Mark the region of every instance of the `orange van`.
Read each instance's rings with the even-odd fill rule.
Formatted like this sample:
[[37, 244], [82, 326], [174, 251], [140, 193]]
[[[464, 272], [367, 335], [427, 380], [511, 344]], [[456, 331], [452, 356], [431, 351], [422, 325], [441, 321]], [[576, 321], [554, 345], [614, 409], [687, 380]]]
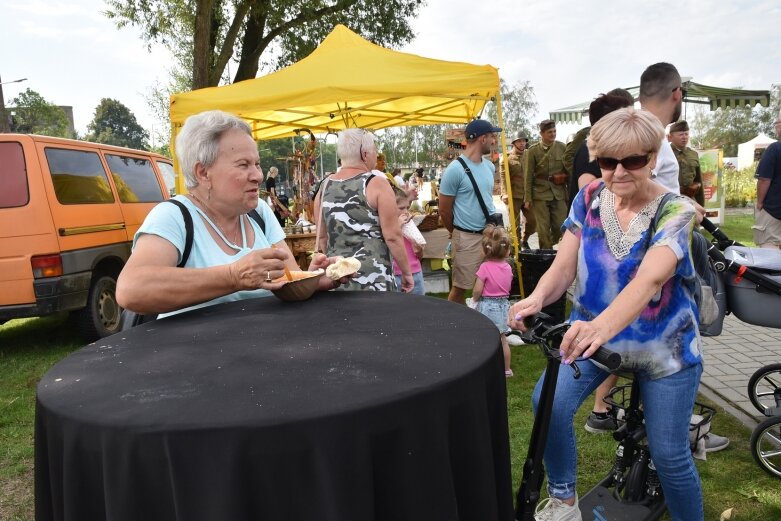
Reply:
[[89, 341], [115, 333], [119, 328], [120, 309], [115, 298], [116, 280], [130, 253], [133, 236], [152, 207], [170, 196], [174, 183], [174, 171], [171, 159], [153, 153], [87, 142], [34, 135], [0, 134], [0, 324], [14, 318], [41, 316], [63, 311], [75, 312], [82, 335]]

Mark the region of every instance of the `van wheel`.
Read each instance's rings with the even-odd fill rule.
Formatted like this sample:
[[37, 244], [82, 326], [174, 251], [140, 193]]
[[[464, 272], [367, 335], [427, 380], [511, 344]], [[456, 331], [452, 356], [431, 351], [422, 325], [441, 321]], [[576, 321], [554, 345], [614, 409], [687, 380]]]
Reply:
[[121, 310], [115, 298], [116, 279], [109, 275], [102, 275], [93, 280], [89, 293], [86, 307], [79, 312], [79, 328], [82, 335], [87, 341], [93, 341], [103, 337], [111, 335], [119, 331]]

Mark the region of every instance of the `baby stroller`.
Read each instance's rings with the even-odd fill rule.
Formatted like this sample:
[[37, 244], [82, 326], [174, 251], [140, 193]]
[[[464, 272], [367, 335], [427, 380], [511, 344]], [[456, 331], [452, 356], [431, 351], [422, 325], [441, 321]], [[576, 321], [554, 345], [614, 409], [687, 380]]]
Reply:
[[[781, 252], [776, 250], [746, 247], [730, 239], [713, 223], [704, 218], [702, 225], [713, 236], [714, 240], [708, 252], [717, 269], [723, 276], [726, 288], [727, 309], [743, 322], [766, 327], [781, 328], [781, 260]], [[781, 363], [773, 363], [758, 369], [748, 381], [748, 395], [753, 405], [767, 418], [754, 429], [750, 443], [753, 456], [761, 468], [773, 476], [781, 478]]]

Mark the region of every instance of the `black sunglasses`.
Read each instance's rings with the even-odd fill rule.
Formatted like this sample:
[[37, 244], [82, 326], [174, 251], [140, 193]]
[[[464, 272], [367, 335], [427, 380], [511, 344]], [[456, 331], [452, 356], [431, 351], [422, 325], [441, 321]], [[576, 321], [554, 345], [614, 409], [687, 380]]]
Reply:
[[680, 89], [682, 97], [682, 98], [686, 98], [688, 91], [684, 87], [680, 86], [673, 89], [672, 88], [672, 92], [674, 92], [679, 89]]
[[626, 157], [622, 159], [618, 159], [607, 157], [597, 157], [598, 166], [602, 169], [608, 171], [613, 171], [617, 168], [618, 164], [622, 165], [625, 170], [638, 170], [646, 166], [650, 162], [651, 154], [646, 154], [644, 155], [635, 155]]

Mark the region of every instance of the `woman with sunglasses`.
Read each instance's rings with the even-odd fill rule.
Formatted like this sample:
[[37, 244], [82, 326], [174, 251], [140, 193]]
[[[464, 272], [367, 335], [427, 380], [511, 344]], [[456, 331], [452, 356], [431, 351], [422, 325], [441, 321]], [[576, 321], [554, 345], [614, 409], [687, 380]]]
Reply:
[[[701, 486], [689, 447], [689, 423], [702, 370], [697, 307], [694, 300], [695, 274], [689, 250], [696, 212], [688, 200], [676, 195], [662, 205], [666, 189], [650, 179], [664, 131], [660, 121], [649, 112], [626, 108], [607, 114], [593, 127], [588, 140], [589, 155], [598, 162], [603, 177], [579, 190], [563, 228], [564, 234], [556, 258], [531, 295], [510, 308], [509, 326], [524, 330], [522, 321], [558, 299], [575, 279], [575, 291], [569, 328], [561, 344], [562, 364], [589, 357], [600, 345], [620, 353], [624, 362], [619, 372], [632, 374], [639, 380], [649, 446], [673, 520], [701, 521], [703, 517]], [[549, 499], [535, 519], [580, 520], [575, 484], [577, 459], [573, 418], [582, 403], [610, 374], [589, 360], [581, 360], [582, 376], [576, 380], [571, 371], [560, 371], [544, 458], [548, 476]], [[536, 410], [541, 390], [541, 377], [533, 397]]]

